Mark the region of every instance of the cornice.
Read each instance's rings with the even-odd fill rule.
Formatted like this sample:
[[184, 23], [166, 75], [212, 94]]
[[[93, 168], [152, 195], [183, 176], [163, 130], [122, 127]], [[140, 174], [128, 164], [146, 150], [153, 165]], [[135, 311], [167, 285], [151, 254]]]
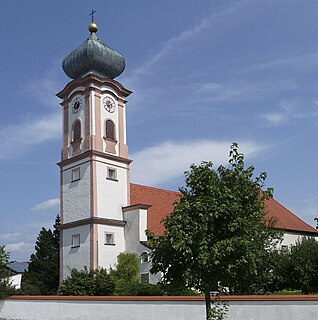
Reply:
[[[90, 75], [89, 75], [81, 79], [74, 80], [68, 83], [63, 89], [55, 95], [61, 99], [65, 99], [65, 98], [70, 92], [76, 88], [76, 87], [81, 86], [87, 87], [92, 83], [100, 87], [104, 85], [106, 85], [112, 88], [113, 89], [122, 96], [124, 97], [128, 97], [132, 92], [124, 87], [122, 84], [115, 80], [111, 79], [103, 79], [96, 76]], [[93, 91], [94, 87], [92, 87]]]
[[89, 217], [91, 218], [82, 219], [77, 221], [61, 224], [60, 224], [58, 228], [61, 230], [63, 230], [81, 226], [86, 225], [98, 224], [102, 225], [115, 226], [124, 227], [126, 223], [125, 221], [120, 220], [103, 218], [95, 217]]
[[150, 208], [151, 206], [152, 208], [152, 205], [142, 204], [135, 204], [133, 205], [122, 207], [122, 211], [125, 212], [134, 211], [132, 210], [141, 209], [146, 209], [146, 210]]
[[79, 154], [70, 158], [63, 160], [57, 164], [61, 169], [65, 166], [84, 159], [86, 158], [90, 158], [90, 160], [96, 160], [92, 158], [95, 156], [101, 157], [105, 159], [116, 161], [126, 164], [129, 164], [133, 161], [130, 159], [108, 154], [98, 151], [93, 150], [89, 150], [87, 151]]

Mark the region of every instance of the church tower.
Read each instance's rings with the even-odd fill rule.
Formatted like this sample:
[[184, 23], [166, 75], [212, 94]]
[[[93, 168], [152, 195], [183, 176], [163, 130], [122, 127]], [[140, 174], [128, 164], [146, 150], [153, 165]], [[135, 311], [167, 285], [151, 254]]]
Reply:
[[61, 233], [61, 279], [67, 277], [73, 268], [82, 269], [86, 266], [89, 270], [101, 267], [108, 268], [114, 265], [118, 254], [126, 250], [124, 229], [125, 225], [122, 208], [129, 205], [129, 166], [131, 162], [128, 157], [128, 149], [126, 139], [126, 98], [132, 93], [113, 79], [121, 74], [126, 66], [123, 56], [108, 46], [97, 37], [97, 25], [92, 21], [89, 27], [90, 35], [86, 41], [64, 58], [62, 65], [65, 74], [72, 79], [57, 96], [62, 100], [61, 105], [63, 109], [63, 145], [61, 154], [60, 171]]

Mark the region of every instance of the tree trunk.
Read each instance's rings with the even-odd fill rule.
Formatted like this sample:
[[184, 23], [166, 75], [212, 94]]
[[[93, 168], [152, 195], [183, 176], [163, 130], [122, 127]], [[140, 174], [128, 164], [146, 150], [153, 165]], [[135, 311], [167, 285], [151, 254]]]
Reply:
[[205, 291], [205, 295], [206, 311], [206, 320], [210, 320], [209, 313], [210, 308], [211, 310], [211, 302], [210, 289], [206, 289]]

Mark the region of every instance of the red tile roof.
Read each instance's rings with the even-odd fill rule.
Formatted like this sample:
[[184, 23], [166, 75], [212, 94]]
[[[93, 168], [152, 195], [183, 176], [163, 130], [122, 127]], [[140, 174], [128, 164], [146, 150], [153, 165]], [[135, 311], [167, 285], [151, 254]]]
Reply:
[[267, 216], [269, 218], [276, 218], [276, 222], [275, 227], [278, 228], [293, 231], [298, 231], [308, 233], [318, 233], [316, 229], [306, 223], [286, 208], [274, 199], [270, 199], [265, 201]]
[[[178, 192], [134, 184], [130, 184], [130, 205], [139, 204], [146, 204], [151, 206], [148, 210], [148, 229], [152, 231], [157, 235], [163, 234], [164, 228], [160, 222], [165, 216], [173, 211], [173, 203], [182, 195]], [[268, 218], [276, 218], [276, 228], [305, 233], [314, 233], [318, 234], [318, 231], [303, 221], [275, 200], [273, 199], [265, 200], [266, 209]]]

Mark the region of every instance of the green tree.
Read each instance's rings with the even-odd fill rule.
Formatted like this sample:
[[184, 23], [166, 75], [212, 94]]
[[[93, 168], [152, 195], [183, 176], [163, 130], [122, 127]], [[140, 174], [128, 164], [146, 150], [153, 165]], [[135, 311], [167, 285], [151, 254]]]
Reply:
[[274, 250], [268, 258], [267, 263], [265, 263], [267, 269], [265, 274], [261, 274], [267, 281], [265, 282], [264, 287], [263, 293], [270, 292], [280, 291], [290, 289], [290, 274], [291, 270], [290, 259], [290, 253], [288, 252], [278, 250]]
[[59, 287], [58, 292], [61, 295], [91, 296], [105, 296], [113, 294], [115, 286], [114, 278], [111, 273], [104, 269], [89, 270], [85, 267], [84, 270], [80, 270], [74, 269], [71, 271], [71, 275], [62, 282]]
[[288, 264], [286, 267], [288, 271], [288, 275], [286, 275], [286, 280], [287, 284], [290, 289], [299, 290], [306, 294], [318, 292], [318, 242], [313, 238], [303, 237], [305, 238], [300, 239], [292, 249], [289, 255]]
[[232, 144], [230, 151], [228, 167], [220, 166], [215, 171], [211, 162], [203, 162], [199, 165], [191, 165], [191, 170], [185, 173], [185, 182], [186, 186], [180, 189], [182, 196], [179, 201], [175, 203], [173, 212], [165, 217], [163, 222], [165, 229], [164, 236], [157, 237], [148, 231], [149, 245], [152, 250], [152, 273], [162, 272], [162, 282], [193, 288], [205, 293], [207, 315], [207, 319], [217, 319], [211, 316], [211, 308], [210, 293], [219, 289], [219, 284], [230, 289], [231, 293], [243, 292], [248, 293], [257, 289], [251, 287], [251, 278], [257, 275], [267, 256], [267, 252], [275, 243], [280, 235], [272, 228], [274, 221], [265, 221], [264, 199], [272, 196], [272, 189], [261, 191], [266, 179], [266, 173], [262, 173], [253, 179], [254, 169], [253, 165], [245, 169], [243, 153], [239, 153], [238, 144]]
[[62, 295], [137, 295], [143, 292], [147, 294], [147, 292], [158, 292], [159, 290], [150, 286], [141, 285], [139, 282], [139, 261], [137, 255], [125, 252], [119, 254], [117, 258], [118, 263], [117, 264], [116, 269], [107, 270], [102, 268], [94, 270], [89, 270], [85, 267], [84, 270], [79, 270], [73, 269], [70, 276], [62, 282], [59, 288], [58, 293]]
[[140, 271], [139, 260], [136, 254], [125, 252], [118, 254], [117, 261], [117, 267], [114, 273], [115, 279], [116, 277], [115, 284], [115, 288], [114, 295], [135, 295], [136, 293], [137, 287], [139, 283], [139, 275]]
[[35, 246], [35, 253], [31, 255], [28, 273], [25, 273], [22, 285], [22, 292], [26, 294], [54, 294], [58, 288], [59, 284], [59, 232], [58, 227], [60, 220], [58, 215], [55, 220], [54, 229], [53, 233], [50, 228], [49, 230], [43, 227], [38, 236]]
[[14, 288], [10, 286], [10, 282], [8, 277], [10, 276], [10, 273], [7, 268], [6, 268], [9, 262], [9, 255], [5, 250], [5, 246], [0, 246], [0, 299], [1, 299], [13, 293], [14, 292]]

